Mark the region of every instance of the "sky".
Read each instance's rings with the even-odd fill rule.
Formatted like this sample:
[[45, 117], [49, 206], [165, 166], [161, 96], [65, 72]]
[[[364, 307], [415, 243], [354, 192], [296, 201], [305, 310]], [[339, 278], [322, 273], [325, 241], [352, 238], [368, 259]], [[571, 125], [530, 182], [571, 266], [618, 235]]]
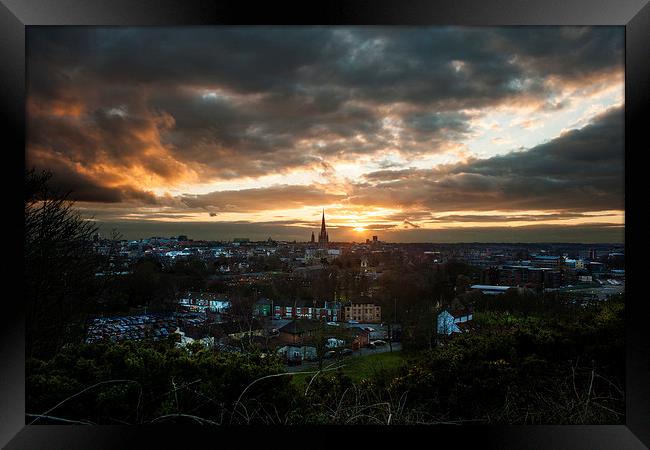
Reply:
[[318, 232], [323, 209], [331, 241], [363, 241], [374, 236], [393, 242], [624, 242], [624, 27], [221, 27], [180, 28], [72, 27], [27, 27], [27, 167], [52, 171], [52, 188], [69, 194], [84, 217], [97, 221], [103, 233], [115, 229], [127, 239], [184, 234], [195, 239], [227, 240], [237, 237], [305, 241]]

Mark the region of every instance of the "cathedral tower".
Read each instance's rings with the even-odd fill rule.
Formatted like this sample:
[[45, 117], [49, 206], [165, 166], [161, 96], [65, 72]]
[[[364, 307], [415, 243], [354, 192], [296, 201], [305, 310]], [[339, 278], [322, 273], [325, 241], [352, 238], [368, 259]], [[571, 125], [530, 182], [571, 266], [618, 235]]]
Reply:
[[321, 229], [318, 239], [318, 243], [322, 246], [326, 246], [327, 245], [329, 241], [328, 236], [326, 229], [325, 221], [324, 210], [323, 211]]

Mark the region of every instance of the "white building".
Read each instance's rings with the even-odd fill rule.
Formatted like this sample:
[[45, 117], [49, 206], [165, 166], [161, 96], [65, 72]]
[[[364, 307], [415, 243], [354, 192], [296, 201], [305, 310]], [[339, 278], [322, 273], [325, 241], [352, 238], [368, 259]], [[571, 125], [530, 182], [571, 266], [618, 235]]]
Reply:
[[483, 294], [490, 295], [497, 295], [502, 294], [511, 289], [515, 288], [511, 286], [483, 285], [477, 284], [471, 286], [470, 289], [475, 290], [480, 290]]
[[451, 312], [445, 309], [438, 314], [437, 319], [437, 334], [443, 334], [450, 335], [454, 333], [462, 332], [461, 328], [457, 325], [471, 321], [473, 318], [473, 313], [470, 311], [455, 311]]

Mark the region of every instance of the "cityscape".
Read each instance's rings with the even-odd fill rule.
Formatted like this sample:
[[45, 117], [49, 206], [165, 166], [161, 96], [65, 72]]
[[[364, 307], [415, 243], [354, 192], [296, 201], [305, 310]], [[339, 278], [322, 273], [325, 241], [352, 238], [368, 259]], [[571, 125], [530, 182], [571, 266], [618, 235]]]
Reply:
[[[444, 298], [459, 297], [465, 294], [496, 296], [509, 292], [547, 294], [579, 301], [599, 301], [625, 292], [624, 247], [616, 244], [398, 244], [381, 242], [376, 235], [362, 243], [329, 243], [324, 211], [317, 242], [313, 231], [309, 242], [251, 241], [247, 238], [237, 238], [229, 242], [194, 241], [187, 236], [155, 237], [131, 241], [102, 239], [98, 234], [93, 237], [94, 252], [109, 257], [108, 271], [95, 273], [95, 277], [124, 277], [132, 275], [146, 260], [164, 270], [191, 261], [197, 262], [205, 274], [205, 289], [181, 291], [164, 303], [131, 306], [142, 313], [128, 316], [102, 316], [89, 320], [86, 342], [174, 338], [181, 347], [198, 340], [204, 345], [237, 352], [242, 348], [242, 339], [256, 342], [260, 350], [278, 352], [287, 365], [317, 362], [316, 348], [295, 329], [308, 321], [325, 321], [328, 325], [349, 328], [358, 333], [347, 343], [353, 350], [386, 345], [386, 341], [398, 343], [401, 329], [393, 299], [386, 296], [379, 281], [383, 273], [396, 270], [396, 266], [425, 266], [435, 272], [442, 272], [449, 263], [464, 265], [469, 272], [437, 300], [440, 306]], [[451, 335], [463, 331], [454, 325], [471, 322], [473, 305], [471, 300], [460, 309], [440, 308], [434, 320], [437, 334]], [[304, 287], [303, 295], [284, 295], [273, 288], [282, 283]], [[251, 316], [242, 319], [231, 311], [247, 307]], [[240, 289], [245, 286], [252, 295], [241, 297]], [[449, 317], [453, 324], [446, 328], [445, 317]], [[325, 277], [328, 281], [325, 286], [317, 286]], [[232, 301], [241, 302], [233, 309]]]
[[624, 78], [622, 28], [611, 27], [240, 27], [42, 27], [28, 29], [28, 124], [25, 181], [26, 424], [141, 424], [250, 425], [625, 424], [625, 313]]

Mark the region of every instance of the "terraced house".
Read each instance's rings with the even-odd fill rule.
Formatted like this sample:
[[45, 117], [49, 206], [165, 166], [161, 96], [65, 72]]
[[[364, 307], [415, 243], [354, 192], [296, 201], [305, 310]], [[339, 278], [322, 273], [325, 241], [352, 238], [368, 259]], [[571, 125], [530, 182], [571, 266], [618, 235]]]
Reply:
[[381, 307], [372, 303], [351, 303], [344, 307], [344, 321], [354, 320], [363, 323], [381, 323]]

